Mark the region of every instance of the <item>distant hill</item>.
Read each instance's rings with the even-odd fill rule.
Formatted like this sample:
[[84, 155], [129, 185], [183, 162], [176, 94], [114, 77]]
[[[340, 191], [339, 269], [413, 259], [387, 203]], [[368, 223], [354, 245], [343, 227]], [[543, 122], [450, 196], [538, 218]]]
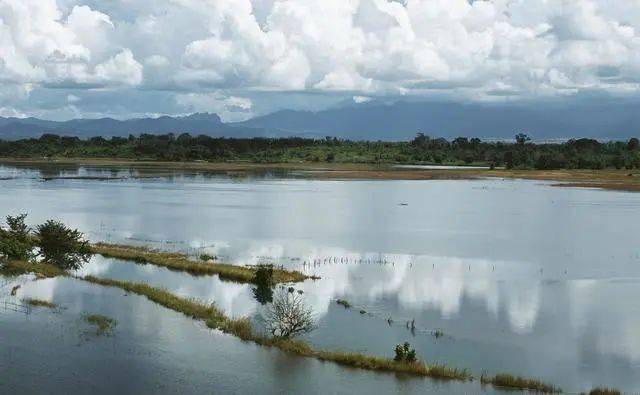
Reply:
[[124, 136], [142, 134], [189, 133], [193, 135], [203, 134], [214, 137], [279, 137], [294, 136], [322, 138], [326, 136], [345, 138], [356, 140], [405, 140], [413, 138], [418, 131], [434, 137], [454, 138], [459, 136], [502, 139], [511, 138], [517, 133], [523, 132], [538, 140], [584, 137], [604, 139], [626, 139], [633, 136], [640, 136], [640, 100], [636, 99], [610, 99], [577, 101], [504, 104], [399, 101], [394, 103], [369, 102], [358, 104], [342, 103], [340, 107], [317, 112], [290, 110], [284, 110], [239, 123], [223, 123], [216, 114], [198, 113], [187, 116], [118, 120], [110, 118], [92, 119], [77, 119], [63, 122], [49, 121], [32, 118], [0, 118], [0, 139], [15, 139], [40, 136], [45, 133], [83, 137], [102, 136]]
[[264, 130], [241, 126], [233, 126], [222, 123], [217, 114], [198, 113], [187, 116], [179, 117], [164, 116], [156, 118], [143, 118], [124, 120], [118, 120], [110, 118], [90, 119], [76, 119], [62, 122], [41, 120], [34, 118], [0, 118], [0, 139], [16, 139], [34, 137], [47, 133], [62, 135], [83, 137], [102, 136], [106, 137], [115, 136], [125, 137], [131, 134], [137, 135], [142, 133], [157, 134], [176, 133], [174, 134], [187, 133], [195, 135], [202, 134], [217, 137], [245, 137], [268, 136], [268, 132]]
[[585, 137], [608, 139], [621, 139], [640, 135], [640, 100], [607, 101], [602, 102], [596, 101], [567, 104], [561, 103], [542, 103], [525, 105], [440, 102], [413, 102], [401, 101], [391, 104], [367, 103], [317, 112], [285, 110], [252, 119], [234, 125], [257, 128], [277, 129], [283, 132], [314, 136], [335, 136], [354, 139], [406, 140], [413, 137], [418, 131], [436, 137], [454, 138], [459, 136], [489, 138], [511, 138], [518, 132], [524, 132], [538, 139]]

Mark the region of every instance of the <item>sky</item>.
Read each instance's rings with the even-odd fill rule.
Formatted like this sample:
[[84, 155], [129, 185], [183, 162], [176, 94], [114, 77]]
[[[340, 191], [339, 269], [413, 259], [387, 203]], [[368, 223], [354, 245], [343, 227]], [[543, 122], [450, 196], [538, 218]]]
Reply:
[[216, 112], [226, 121], [237, 121], [282, 109], [318, 109], [373, 100], [393, 100], [516, 101], [575, 100], [586, 93], [597, 98], [638, 96], [640, 77], [640, 0], [392, 0], [0, 0], [0, 116], [32, 116], [57, 120], [108, 116], [119, 118], [200, 112]]

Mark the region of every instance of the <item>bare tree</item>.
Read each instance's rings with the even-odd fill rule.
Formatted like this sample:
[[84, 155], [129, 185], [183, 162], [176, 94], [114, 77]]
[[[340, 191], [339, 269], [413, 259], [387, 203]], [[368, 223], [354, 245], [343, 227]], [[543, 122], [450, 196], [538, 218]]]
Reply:
[[306, 306], [301, 295], [290, 292], [278, 292], [274, 297], [272, 303], [266, 311], [265, 320], [265, 325], [266, 329], [273, 337], [282, 338], [288, 338], [311, 332], [315, 327], [315, 325], [311, 309]]

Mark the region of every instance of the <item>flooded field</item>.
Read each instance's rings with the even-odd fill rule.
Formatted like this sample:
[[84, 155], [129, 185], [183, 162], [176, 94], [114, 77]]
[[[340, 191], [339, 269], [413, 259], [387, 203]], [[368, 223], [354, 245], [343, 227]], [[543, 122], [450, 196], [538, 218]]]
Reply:
[[[409, 341], [421, 359], [469, 370], [475, 376], [505, 372], [543, 380], [574, 393], [600, 385], [640, 392], [640, 246], [640, 199], [633, 193], [574, 188], [555, 188], [542, 181], [501, 180], [359, 181], [312, 180], [281, 172], [238, 178], [224, 174], [174, 173], [167, 177], [132, 179], [136, 171], [121, 169], [66, 168], [62, 169], [0, 167], [0, 214], [29, 213], [28, 222], [32, 225], [53, 217], [82, 230], [90, 240], [146, 246], [196, 255], [206, 254], [236, 265], [269, 263], [322, 277], [293, 285], [312, 309], [318, 328], [303, 338], [312, 346], [392, 357], [394, 345]], [[107, 393], [126, 387], [138, 392], [189, 393], [205, 387], [214, 392], [239, 390], [244, 392], [425, 393], [491, 393], [496, 390], [477, 383], [445, 382], [349, 369], [241, 342], [138, 296], [68, 278], [32, 281], [33, 276], [0, 279], [0, 391], [33, 392], [42, 387], [61, 392], [77, 388]], [[181, 296], [214, 303], [230, 317], [249, 317], [259, 327], [266, 308], [256, 296], [252, 285], [222, 281], [215, 276], [196, 276], [148, 265], [97, 256], [75, 274], [147, 283]], [[112, 316], [119, 322], [112, 337], [93, 337], [80, 316], [94, 313]], [[54, 301], [60, 309], [18, 308], [20, 299], [30, 297]], [[9, 294], [14, 285], [22, 285], [17, 296]], [[338, 299], [349, 301], [350, 309], [337, 303]]]

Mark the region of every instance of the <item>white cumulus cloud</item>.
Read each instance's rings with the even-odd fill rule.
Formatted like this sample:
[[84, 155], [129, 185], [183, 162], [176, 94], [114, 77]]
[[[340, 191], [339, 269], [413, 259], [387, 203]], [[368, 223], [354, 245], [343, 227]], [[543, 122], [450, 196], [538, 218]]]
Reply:
[[[637, 93], [640, 73], [640, 2], [624, 0], [321, 0], [116, 0], [105, 2], [90, 0], [0, 0], [0, 90], [81, 89], [135, 87], [175, 92], [175, 102], [183, 108], [187, 100], [205, 102], [209, 96], [220, 102], [220, 92], [236, 91], [227, 97], [248, 97], [253, 92], [275, 91], [327, 93], [342, 92], [356, 96], [429, 95], [435, 92], [474, 99], [568, 95], [583, 91]], [[20, 103], [21, 97], [10, 100], [0, 93], [0, 106]], [[128, 88], [122, 94], [136, 94]]]

